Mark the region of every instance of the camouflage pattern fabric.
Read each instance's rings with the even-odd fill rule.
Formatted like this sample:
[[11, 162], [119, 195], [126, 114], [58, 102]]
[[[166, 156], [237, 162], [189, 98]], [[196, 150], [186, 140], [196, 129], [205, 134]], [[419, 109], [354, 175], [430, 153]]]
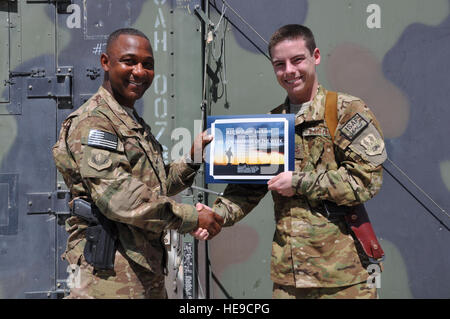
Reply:
[[290, 286], [284, 286], [274, 283], [272, 298], [275, 299], [378, 299], [378, 296], [376, 288], [370, 288], [364, 283], [357, 284], [349, 286], [332, 288], [297, 288]]
[[[131, 260], [156, 275], [165, 274], [166, 251], [162, 241], [165, 229], [175, 229], [181, 233], [187, 233], [197, 227], [198, 214], [194, 206], [178, 203], [169, 198], [192, 184], [198, 166], [186, 163], [185, 158], [166, 166], [162, 158], [162, 148], [152, 134], [148, 125], [139, 117], [137, 124], [117, 102], [108, 91], [101, 86], [97, 93], [63, 122], [59, 138], [53, 149], [55, 163], [71, 193], [72, 198], [83, 198], [95, 204], [106, 217], [116, 223], [120, 245]], [[73, 216], [66, 220], [66, 230], [70, 233], [64, 258], [71, 264], [80, 264], [83, 251], [86, 240], [84, 235], [87, 224], [80, 218]]]
[[[272, 247], [271, 268], [271, 278], [275, 283], [300, 288], [347, 286], [363, 282], [370, 276], [365, 268], [369, 265], [367, 258], [356, 242], [342, 217], [327, 218], [322, 201], [327, 200], [334, 202], [338, 205], [356, 205], [371, 199], [379, 190], [382, 183], [382, 163], [387, 156], [380, 127], [373, 114], [361, 99], [338, 92], [338, 124], [333, 145], [324, 117], [326, 90], [320, 85], [318, 92], [309, 107], [303, 114], [296, 116], [295, 155], [295, 170], [293, 174], [292, 187], [297, 191], [293, 197], [285, 197], [273, 191], [276, 226]], [[226, 187], [223, 197], [218, 197], [213, 207], [214, 211], [224, 217], [226, 226], [230, 226], [243, 218], [255, 207], [268, 191], [267, 185], [255, 185], [231, 184]], [[288, 98], [285, 103], [274, 109], [272, 113], [289, 113], [289, 103]]]
[[81, 257], [80, 264], [76, 273], [76, 277], [73, 278], [73, 285], [70, 290], [70, 295], [64, 299], [68, 299], [104, 299], [167, 299], [167, 293], [165, 289], [164, 275], [159, 274], [154, 274], [146, 269], [135, 263], [123, 253], [116, 251], [114, 270], [96, 270]]

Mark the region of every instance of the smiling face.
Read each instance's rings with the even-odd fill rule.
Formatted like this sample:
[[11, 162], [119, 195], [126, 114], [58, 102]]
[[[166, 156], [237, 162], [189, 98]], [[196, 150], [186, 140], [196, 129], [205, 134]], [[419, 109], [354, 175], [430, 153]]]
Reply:
[[122, 34], [110, 45], [106, 53], [102, 54], [101, 59], [101, 63], [105, 73], [105, 79], [103, 85], [113, 96], [119, 104], [132, 108], [136, 100], [140, 99], [152, 83], [154, 76], [154, 61], [152, 49], [149, 41], [141, 36]]
[[318, 82], [316, 70], [316, 66], [320, 64], [320, 52], [318, 48], [314, 49], [312, 55], [307, 47], [303, 38], [285, 39], [278, 43], [271, 49], [272, 64], [277, 79], [279, 83], [287, 92], [290, 102], [296, 104], [300, 104], [309, 101], [313, 99], [318, 87]]

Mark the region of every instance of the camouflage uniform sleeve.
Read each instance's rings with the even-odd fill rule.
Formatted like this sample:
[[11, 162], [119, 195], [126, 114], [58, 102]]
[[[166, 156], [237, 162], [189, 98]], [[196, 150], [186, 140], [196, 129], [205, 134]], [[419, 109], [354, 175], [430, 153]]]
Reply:
[[245, 217], [260, 201], [268, 191], [267, 185], [255, 184], [229, 184], [226, 188], [223, 196], [217, 198], [212, 208], [214, 212], [220, 215], [224, 218], [224, 226], [231, 226]]
[[116, 150], [102, 149], [88, 145], [88, 135], [92, 129], [115, 134], [110, 122], [106, 119], [95, 117], [88, 117], [79, 123], [69, 134], [67, 141], [72, 155], [79, 168], [82, 179], [87, 188], [94, 203], [106, 217], [114, 221], [132, 225], [149, 231], [160, 232], [167, 228], [176, 229], [182, 234], [197, 228], [198, 214], [194, 206], [185, 204], [180, 204], [166, 196], [161, 196], [159, 182], [154, 188], [149, 187], [138, 178], [132, 176], [131, 168], [120, 141]]
[[[315, 170], [308, 172], [293, 172], [292, 186], [298, 194], [306, 196], [310, 200], [330, 200], [339, 205], [353, 206], [364, 202], [376, 195], [382, 186], [382, 164], [387, 157], [383, 136], [380, 126], [373, 114], [361, 100], [347, 102], [340, 113], [338, 126], [335, 134], [334, 149], [336, 161], [338, 165], [337, 169], [323, 170]], [[323, 152], [331, 151], [325, 148]]]
[[182, 158], [170, 164], [166, 165], [167, 185], [168, 196], [172, 196], [177, 194], [186, 188], [192, 185], [198, 169], [200, 168], [200, 165], [193, 164], [187, 162], [187, 157], [182, 157]]

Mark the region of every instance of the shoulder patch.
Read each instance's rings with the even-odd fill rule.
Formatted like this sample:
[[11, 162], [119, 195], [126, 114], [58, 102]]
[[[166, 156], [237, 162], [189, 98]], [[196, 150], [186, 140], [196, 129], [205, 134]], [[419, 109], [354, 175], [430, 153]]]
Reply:
[[88, 141], [88, 145], [94, 147], [101, 148], [109, 150], [116, 150], [118, 145], [118, 140], [117, 136], [111, 133], [95, 129], [91, 129], [89, 132]]
[[341, 133], [348, 139], [352, 141], [353, 140], [369, 125], [369, 122], [362, 117], [359, 113], [356, 113], [351, 119], [346, 122], [344, 126], [340, 129]]
[[385, 145], [384, 141], [382, 137], [373, 124], [369, 124], [368, 128], [353, 141], [352, 142], [349, 147], [359, 155], [375, 166], [382, 164], [387, 158], [387, 154]]
[[110, 153], [107, 151], [94, 149], [90, 154], [88, 160], [88, 164], [93, 168], [99, 171], [108, 168], [112, 165], [112, 161], [110, 157]]

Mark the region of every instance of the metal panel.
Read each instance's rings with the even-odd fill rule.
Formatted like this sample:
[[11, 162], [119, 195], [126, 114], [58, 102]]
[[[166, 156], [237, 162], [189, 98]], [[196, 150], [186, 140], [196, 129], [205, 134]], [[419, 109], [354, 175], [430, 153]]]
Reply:
[[[55, 5], [51, 3], [34, 3], [23, 1], [7, 1], [11, 4], [10, 19], [14, 27], [10, 29], [11, 49], [11, 63], [10, 70], [13, 75], [14, 84], [11, 85], [10, 103], [5, 103], [0, 120], [0, 162], [1, 184], [8, 184], [9, 193], [8, 203], [0, 203], [2, 207], [6, 206], [9, 210], [8, 225], [9, 230], [6, 234], [3, 227], [0, 236], [1, 257], [0, 262], [0, 298], [22, 298], [35, 291], [51, 291], [55, 289], [55, 230], [56, 218], [50, 215], [36, 216], [27, 215], [27, 193], [50, 192], [55, 191], [55, 170], [50, 150], [56, 138], [56, 104], [54, 99], [29, 99], [26, 95], [26, 82], [32, 70], [44, 70], [47, 75], [54, 75], [56, 70], [55, 62]], [[10, 199], [16, 195], [15, 201]], [[7, 200], [4, 195], [1, 200]], [[15, 188], [11, 187], [15, 182]]]
[[0, 96], [0, 103], [9, 102], [9, 87], [8, 80], [9, 82], [10, 60], [10, 41], [9, 32], [10, 28], [9, 11], [9, 2], [5, 1], [0, 1], [0, 42], [5, 45], [0, 46], [0, 56], [2, 57], [0, 60], [0, 88], [5, 88]]
[[17, 234], [18, 230], [18, 191], [17, 187], [18, 179], [18, 174], [0, 174], [0, 195], [1, 193], [0, 202], [0, 235], [13, 235]]

